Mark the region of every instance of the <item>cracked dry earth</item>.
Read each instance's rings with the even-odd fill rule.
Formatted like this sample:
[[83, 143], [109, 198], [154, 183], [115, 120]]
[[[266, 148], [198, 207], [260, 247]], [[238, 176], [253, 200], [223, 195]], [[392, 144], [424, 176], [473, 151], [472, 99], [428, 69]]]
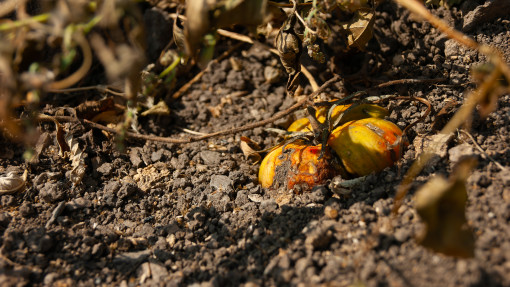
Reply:
[[[128, 140], [125, 153], [118, 151], [113, 140], [97, 130], [87, 129], [80, 125], [67, 125], [86, 153], [87, 171], [82, 184], [74, 188], [68, 180], [69, 162], [59, 157], [53, 124], [41, 124], [41, 131], [48, 131], [48, 146], [42, 153], [37, 164], [31, 166], [27, 188], [19, 193], [1, 196], [0, 223], [0, 285], [5, 286], [139, 286], [296, 286], [326, 285], [332, 286], [510, 286], [510, 152], [509, 148], [510, 98], [509, 94], [499, 97], [497, 110], [484, 119], [474, 115], [471, 134], [483, 152], [463, 133], [455, 134], [436, 159], [417, 177], [396, 218], [390, 215], [396, 188], [418, 153], [413, 143], [406, 150], [401, 165], [370, 176], [348, 197], [335, 196], [326, 186], [318, 186], [309, 192], [290, 196], [287, 202], [279, 204], [257, 184], [258, 164], [244, 158], [239, 146], [241, 134], [267, 147], [276, 143], [275, 135], [262, 128], [193, 144], [171, 145]], [[431, 102], [434, 111], [408, 134], [411, 143], [441, 129], [475, 86], [470, 79], [469, 67], [486, 59], [458, 45], [394, 4], [386, 2], [378, 8], [374, 34], [365, 52], [346, 58], [335, 57], [335, 72], [343, 73], [346, 80], [330, 88], [327, 94], [333, 97], [344, 96], [340, 91], [352, 92], [369, 88], [372, 84], [351, 78], [366, 62], [369, 82], [414, 78], [448, 78], [445, 82], [434, 84], [397, 85], [370, 91], [372, 95], [392, 94], [423, 97]], [[242, 125], [267, 118], [295, 103], [297, 98], [285, 95], [286, 75], [276, 56], [259, 47], [246, 44], [226, 59], [216, 64], [180, 99], [171, 104], [172, 116], [141, 119], [139, 128], [142, 133], [176, 137], [188, 136], [182, 128], [205, 133]], [[436, 253], [417, 244], [415, 238], [424, 227], [413, 205], [413, 192], [434, 174], [449, 175], [460, 153], [477, 156], [478, 164], [468, 180], [467, 220], [476, 237], [474, 258], [458, 259]], [[510, 16], [478, 21], [467, 33], [479, 42], [497, 46], [510, 61]], [[392, 111], [389, 119], [402, 128], [419, 117], [425, 108], [418, 103], [390, 101], [385, 104]], [[5, 172], [23, 165], [23, 147], [1, 138], [0, 171]], [[467, 0], [461, 8], [434, 9], [434, 13], [455, 27], [462, 28], [466, 15], [481, 3]], [[323, 82], [331, 77], [331, 67], [306, 64], [318, 81]], [[51, 115], [61, 102], [47, 104], [43, 111]], [[334, 50], [328, 50], [329, 58], [336, 54]], [[487, 155], [504, 167], [500, 169]], [[445, 113], [437, 113], [446, 105]], [[152, 9], [150, 13], [165, 13]]]

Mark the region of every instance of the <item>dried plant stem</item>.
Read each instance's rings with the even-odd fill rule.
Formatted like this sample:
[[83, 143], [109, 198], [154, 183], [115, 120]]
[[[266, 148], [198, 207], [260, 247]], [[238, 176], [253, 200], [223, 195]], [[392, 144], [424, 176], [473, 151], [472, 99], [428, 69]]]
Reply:
[[32, 24], [34, 23], [47, 21], [51, 15], [48, 13], [44, 14], [37, 15], [29, 18], [12, 22], [8, 22], [1, 24], [0, 25], [0, 31], [4, 31], [13, 29]]
[[496, 166], [502, 170], [506, 171], [508, 169], [495, 160], [489, 155], [487, 153], [476, 141], [474, 138], [468, 131], [461, 129], [460, 132], [461, 132], [465, 135], [468, 136], [477, 149], [488, 159], [493, 162]]
[[118, 96], [124, 97], [126, 94], [122, 92], [115, 91], [113, 87], [109, 86], [99, 85], [94, 86], [78, 87], [73, 88], [57, 89], [47, 89], [46, 91], [50, 93], [66, 93], [79, 92], [91, 90], [96, 90], [102, 93], [109, 93]]
[[306, 22], [299, 14], [297, 10], [295, 11], [294, 12], [294, 13], [296, 16], [309, 32], [311, 32], [311, 33], [316, 35], [317, 33], [318, 32], [310, 28]]
[[394, 80], [378, 84], [379, 85], [374, 86], [369, 89], [370, 90], [387, 87], [389, 86], [407, 84], [416, 84], [431, 83], [435, 83], [445, 81], [448, 79], [444, 78], [436, 78], [434, 79], [404, 79]]
[[395, 0], [399, 5], [403, 6], [412, 12], [422, 17], [449, 37], [458, 41], [464, 45], [470, 48], [474, 49], [478, 49], [479, 47], [478, 43], [464, 34], [458, 31], [451, 27], [441, 20], [433, 15], [423, 4], [416, 0]]
[[[284, 3], [280, 3], [272, 1], [267, 1], [267, 4], [271, 6], [282, 8], [291, 8], [295, 5], [289, 3], [289, 4]], [[308, 6], [312, 5], [312, 2], [308, 2], [304, 3], [297, 3], [297, 6]]]
[[247, 43], [254, 44], [254, 41], [248, 36], [237, 33], [222, 29], [218, 29], [217, 32], [220, 35], [226, 37], [243, 42]]
[[[453, 132], [470, 118], [472, 112], [476, 106], [485, 96], [493, 85], [495, 85], [498, 79], [501, 74], [500, 70], [496, 68], [477, 89], [469, 94], [466, 101], [447, 124], [440, 132], [442, 134], [449, 134]], [[393, 214], [397, 214], [404, 198], [407, 194], [410, 188], [412, 183], [416, 177], [422, 170], [434, 155], [435, 154], [431, 151], [433, 144], [431, 147], [418, 156], [418, 157], [407, 172], [397, 190], [395, 197], [394, 205], [392, 210]]]
[[[173, 144], [182, 144], [194, 142], [225, 135], [233, 134], [263, 126], [269, 124], [290, 114], [302, 107], [311, 99], [326, 89], [330, 85], [339, 80], [340, 76], [336, 75], [334, 77], [323, 84], [318, 90], [303, 98], [295, 104], [287, 109], [276, 114], [268, 119], [238, 127], [203, 135], [201, 136], [179, 139], [149, 135], [144, 135], [130, 132], [126, 132], [124, 134], [127, 138], [159, 142]], [[120, 132], [116, 129], [107, 127], [103, 125], [85, 119], [81, 122], [88, 126], [115, 134]], [[38, 119], [42, 121], [47, 121], [55, 119], [61, 121], [78, 122], [80, 120], [73, 117], [63, 116], [50, 117], [42, 114]]]
[[319, 86], [315, 80], [315, 79], [311, 73], [302, 65], [301, 66], [301, 71], [303, 75], [307, 78], [311, 86], [313, 91], [315, 91], [319, 89]]
[[[510, 81], [510, 68], [504, 60], [501, 53], [495, 48], [485, 45], [481, 45], [461, 32], [454, 29], [435, 16], [431, 14], [429, 10], [424, 7], [423, 4], [416, 0], [396, 0], [394, 1], [403, 6], [412, 12], [422, 17], [450, 38], [455, 40], [467, 47], [475, 50], [488, 56], [496, 66], [489, 76], [485, 78], [485, 80], [475, 91], [471, 92], [466, 101], [441, 131], [442, 134], [449, 134], [453, 132], [467, 120], [465, 119], [470, 119], [471, 114], [476, 106], [489, 92], [491, 88], [497, 85], [497, 79], [503, 74]], [[398, 187], [392, 212], [396, 215], [404, 198], [408, 192], [413, 181], [434, 155], [430, 149], [426, 149], [417, 159], [406, 174], [402, 182]]]
[[79, 69], [72, 74], [66, 78], [52, 83], [48, 87], [48, 89], [53, 90], [57, 90], [66, 88], [71, 86], [75, 84], [84, 77], [89, 70], [92, 64], [92, 52], [89, 44], [87, 40], [81, 32], [75, 32], [73, 38], [80, 47], [83, 53], [83, 60], [82, 64]]
[[393, 0], [397, 3], [423, 18], [450, 38], [455, 40], [469, 48], [473, 49], [490, 57], [496, 66], [498, 66], [507, 79], [510, 80], [510, 66], [507, 65], [500, 51], [488, 45], [481, 45], [479, 44], [471, 38], [459, 31], [458, 31], [451, 27], [443, 21], [435, 16], [420, 2], [416, 0]]

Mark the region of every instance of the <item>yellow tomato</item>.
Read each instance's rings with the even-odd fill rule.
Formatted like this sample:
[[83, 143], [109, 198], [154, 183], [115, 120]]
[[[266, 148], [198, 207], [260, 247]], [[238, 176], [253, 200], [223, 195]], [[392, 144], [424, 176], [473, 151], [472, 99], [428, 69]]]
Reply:
[[309, 188], [321, 183], [335, 175], [337, 172], [333, 166], [331, 154], [326, 150], [323, 157], [319, 159], [322, 145], [314, 146], [307, 145], [301, 142], [297, 142], [275, 147], [262, 161], [259, 171], [259, 181], [262, 187], [267, 188], [277, 188], [281, 186], [285, 186], [290, 190], [296, 185], [303, 185]]
[[328, 144], [340, 158], [347, 172], [354, 175], [361, 176], [380, 171], [389, 166], [391, 166], [400, 159], [401, 151], [402, 131], [394, 124], [388, 121], [377, 118], [368, 118], [360, 120], [351, 121], [333, 130], [328, 140]]

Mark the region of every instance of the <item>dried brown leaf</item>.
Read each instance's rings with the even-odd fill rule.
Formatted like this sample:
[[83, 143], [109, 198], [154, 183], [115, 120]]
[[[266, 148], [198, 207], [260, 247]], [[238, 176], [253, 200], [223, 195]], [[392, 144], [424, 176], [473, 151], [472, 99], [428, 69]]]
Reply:
[[440, 176], [436, 176], [430, 180], [416, 193], [415, 204], [418, 213], [427, 226], [424, 233], [419, 239], [420, 244], [435, 251], [446, 255], [460, 257], [473, 257], [474, 253], [474, 237], [472, 232], [467, 225], [467, 221], [465, 215], [467, 198], [466, 181], [470, 174], [472, 169], [476, 166], [477, 162], [474, 158], [469, 158], [461, 161], [457, 166], [453, 173], [448, 180]]
[[282, 26], [275, 40], [275, 45], [278, 51], [278, 54], [282, 63], [286, 70], [289, 75], [289, 78], [287, 84], [287, 91], [293, 90], [297, 82], [301, 69], [300, 57], [302, 52], [302, 41], [296, 33], [294, 29], [296, 22], [296, 18], [293, 13], [286, 22]]
[[70, 148], [65, 139], [65, 132], [62, 125], [56, 120], [54, 118], [54, 122], [56, 126], [56, 136], [57, 142], [59, 146], [59, 154], [61, 157], [65, 157], [66, 152], [70, 152]]
[[170, 115], [170, 110], [164, 101], [163, 102], [162, 100], [157, 103], [159, 104], [154, 105], [147, 110], [141, 113], [141, 116], [154, 115], [163, 115], [167, 116]]
[[261, 157], [259, 153], [261, 149], [259, 145], [255, 142], [247, 137], [242, 136], [241, 138], [240, 147], [246, 159], [251, 159], [256, 162], [260, 161]]
[[77, 106], [75, 110], [78, 117], [82, 119], [87, 119], [91, 120], [95, 116], [105, 111], [111, 110], [115, 108], [114, 98], [109, 97], [98, 101], [87, 101]]
[[131, 178], [141, 190], [147, 193], [150, 189], [157, 188], [162, 188], [168, 184], [168, 179], [171, 178], [171, 173], [169, 170], [167, 165], [163, 163], [157, 163], [148, 166], [144, 168], [138, 168], [136, 174]]
[[351, 21], [342, 25], [343, 29], [348, 32], [348, 46], [363, 50], [365, 46], [372, 37], [375, 18], [372, 10], [356, 10], [355, 15]]
[[39, 161], [39, 157], [45, 148], [49, 146], [50, 144], [50, 140], [51, 138], [49, 133], [45, 132], [40, 135], [35, 147], [34, 152], [29, 162], [32, 164], [37, 164]]

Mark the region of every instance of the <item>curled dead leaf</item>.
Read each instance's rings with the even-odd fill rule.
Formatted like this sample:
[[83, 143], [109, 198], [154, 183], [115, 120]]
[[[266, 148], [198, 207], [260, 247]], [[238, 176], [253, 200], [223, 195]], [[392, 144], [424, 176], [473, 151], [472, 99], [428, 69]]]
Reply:
[[53, 119], [54, 122], [56, 126], [56, 136], [57, 142], [59, 146], [59, 155], [64, 158], [66, 151], [67, 153], [70, 149], [69, 145], [66, 143], [65, 138], [65, 132], [62, 125], [55, 119]]
[[183, 26], [179, 17], [176, 17], [174, 21], [173, 28], [173, 39], [177, 47], [180, 52], [184, 52], [186, 48], [185, 47], [185, 38], [183, 28]]
[[85, 174], [86, 170], [85, 157], [85, 153], [81, 149], [77, 140], [73, 138], [72, 134], [68, 133], [65, 137], [66, 144], [70, 147], [69, 151], [64, 154], [70, 157], [71, 163], [72, 168], [70, 174], [70, 179], [74, 186], [80, 184]]
[[293, 13], [288, 19], [282, 26], [276, 38], [275, 43], [281, 61], [286, 70], [289, 75], [287, 86], [287, 90], [292, 90], [295, 85], [300, 73], [301, 69], [300, 58], [302, 51], [302, 41], [296, 33], [294, 29], [296, 22], [296, 18]]
[[261, 157], [259, 153], [261, 149], [259, 145], [255, 142], [247, 137], [242, 136], [240, 146], [245, 158], [250, 159], [251, 159], [255, 162], [256, 162], [260, 161]]
[[448, 180], [440, 176], [437, 176], [428, 181], [417, 193], [415, 199], [415, 205], [418, 213], [425, 223], [426, 227], [425, 232], [420, 236], [419, 241], [420, 244], [435, 251], [446, 255], [466, 258], [474, 256], [474, 235], [467, 225], [467, 221], [465, 215], [465, 208], [467, 200], [466, 181], [474, 167], [477, 163], [476, 159], [468, 158], [460, 162]]
[[0, 177], [0, 195], [2, 195], [11, 194], [19, 191], [23, 188], [25, 187], [26, 182], [28, 173], [26, 169], [22, 176], [20, 176], [16, 173], [14, 172], [10, 172], [5, 175], [1, 176]]
[[374, 12], [371, 10], [360, 9], [355, 12], [355, 15], [351, 21], [342, 25], [342, 28], [349, 34], [347, 35], [348, 41], [348, 46], [363, 50], [365, 46], [372, 37], [373, 31], [374, 22], [375, 22]]
[[166, 115], [166, 116], [170, 115], [170, 110], [164, 101], [159, 101], [158, 104], [154, 105], [147, 110], [141, 113], [141, 116], [154, 115]]

